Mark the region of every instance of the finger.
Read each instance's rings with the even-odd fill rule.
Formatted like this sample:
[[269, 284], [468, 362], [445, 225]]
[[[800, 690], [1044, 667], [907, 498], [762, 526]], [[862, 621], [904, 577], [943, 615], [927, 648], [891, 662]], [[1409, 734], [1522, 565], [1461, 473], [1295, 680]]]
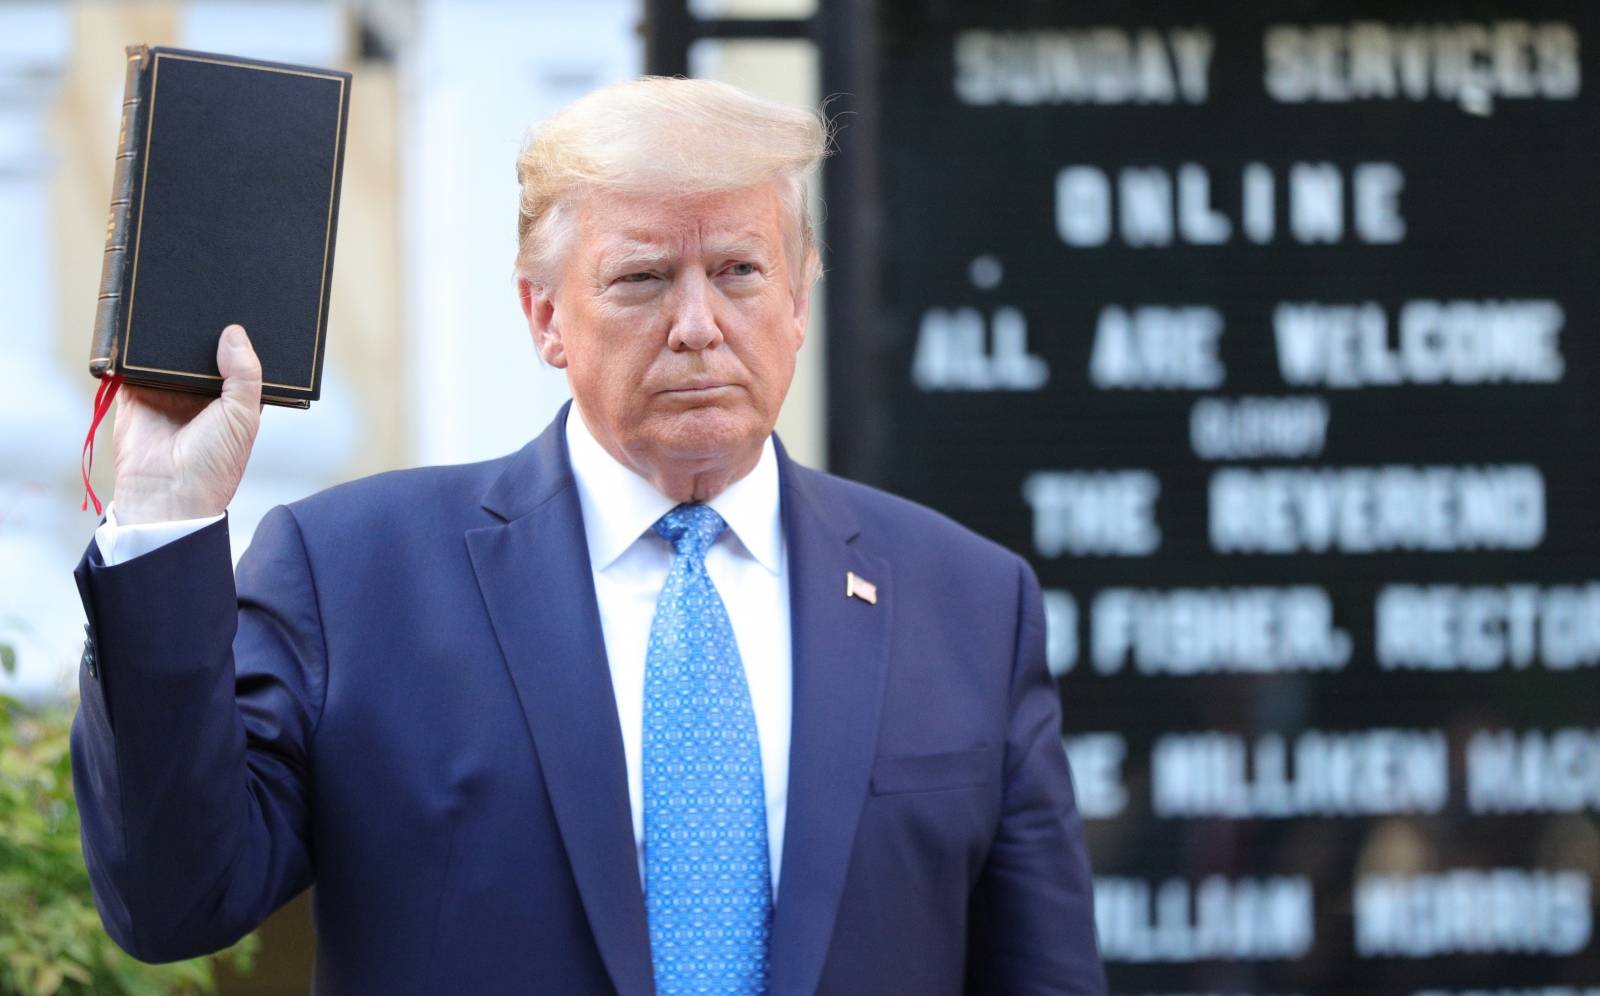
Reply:
[[217, 366], [224, 379], [222, 393], [225, 402], [237, 405], [248, 411], [257, 411], [261, 405], [262, 371], [260, 362], [243, 327], [234, 323], [224, 329], [217, 348]]
[[186, 422], [207, 405], [210, 399], [205, 396], [128, 384], [123, 384], [117, 397], [116, 408], [119, 413], [134, 409], [144, 409], [171, 418]]
[[113, 438], [121, 460], [121, 448], [125, 442], [150, 434], [170, 432], [190, 422], [205, 409], [212, 400], [204, 396], [175, 391], [140, 387], [124, 384], [117, 396]]

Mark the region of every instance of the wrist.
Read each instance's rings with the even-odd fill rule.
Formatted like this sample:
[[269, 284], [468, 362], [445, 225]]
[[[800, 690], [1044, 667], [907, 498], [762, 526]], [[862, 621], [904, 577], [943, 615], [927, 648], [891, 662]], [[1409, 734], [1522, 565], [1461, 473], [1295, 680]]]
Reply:
[[215, 496], [187, 493], [180, 489], [153, 491], [118, 484], [114, 493], [118, 525], [133, 525], [209, 518], [224, 513], [228, 501]]

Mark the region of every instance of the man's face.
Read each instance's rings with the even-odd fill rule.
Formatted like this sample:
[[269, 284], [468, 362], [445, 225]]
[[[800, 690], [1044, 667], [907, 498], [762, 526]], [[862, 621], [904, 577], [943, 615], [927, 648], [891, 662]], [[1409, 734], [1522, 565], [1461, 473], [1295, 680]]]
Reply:
[[716, 490], [749, 471], [774, 425], [792, 377], [807, 318], [809, 289], [795, 286], [781, 200], [775, 183], [730, 192], [679, 198], [621, 194], [595, 195], [575, 208], [575, 231], [552, 287], [522, 286], [523, 305], [542, 356], [553, 366], [566, 369], [573, 396], [591, 431], [611, 454], [672, 494], [687, 477], [730, 475]]

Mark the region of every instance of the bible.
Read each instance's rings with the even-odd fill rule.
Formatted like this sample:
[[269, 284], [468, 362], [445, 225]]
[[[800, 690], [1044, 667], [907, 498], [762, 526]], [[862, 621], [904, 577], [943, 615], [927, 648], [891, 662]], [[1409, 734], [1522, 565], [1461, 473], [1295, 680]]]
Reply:
[[263, 401], [306, 409], [320, 394], [351, 77], [350, 73], [169, 48], [128, 46], [125, 95], [102, 274], [89, 363], [91, 374], [111, 381], [215, 395], [222, 389], [214, 357], [220, 332], [230, 322], [245, 326], [263, 366]]

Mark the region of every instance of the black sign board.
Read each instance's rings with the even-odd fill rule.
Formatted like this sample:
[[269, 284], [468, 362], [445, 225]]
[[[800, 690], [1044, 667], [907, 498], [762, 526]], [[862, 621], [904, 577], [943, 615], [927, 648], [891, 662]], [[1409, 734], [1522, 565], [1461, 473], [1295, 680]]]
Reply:
[[842, 118], [841, 170], [830, 177], [833, 307], [831, 429], [834, 469], [931, 505], [1030, 558], [1046, 589], [1051, 649], [1097, 880], [1097, 923], [1114, 991], [1125, 993], [1594, 993], [1600, 981], [1600, 281], [1600, 6], [1581, 2], [1381, 3], [944, 2], [882, 0], [824, 85], [857, 94], [860, 113]]

